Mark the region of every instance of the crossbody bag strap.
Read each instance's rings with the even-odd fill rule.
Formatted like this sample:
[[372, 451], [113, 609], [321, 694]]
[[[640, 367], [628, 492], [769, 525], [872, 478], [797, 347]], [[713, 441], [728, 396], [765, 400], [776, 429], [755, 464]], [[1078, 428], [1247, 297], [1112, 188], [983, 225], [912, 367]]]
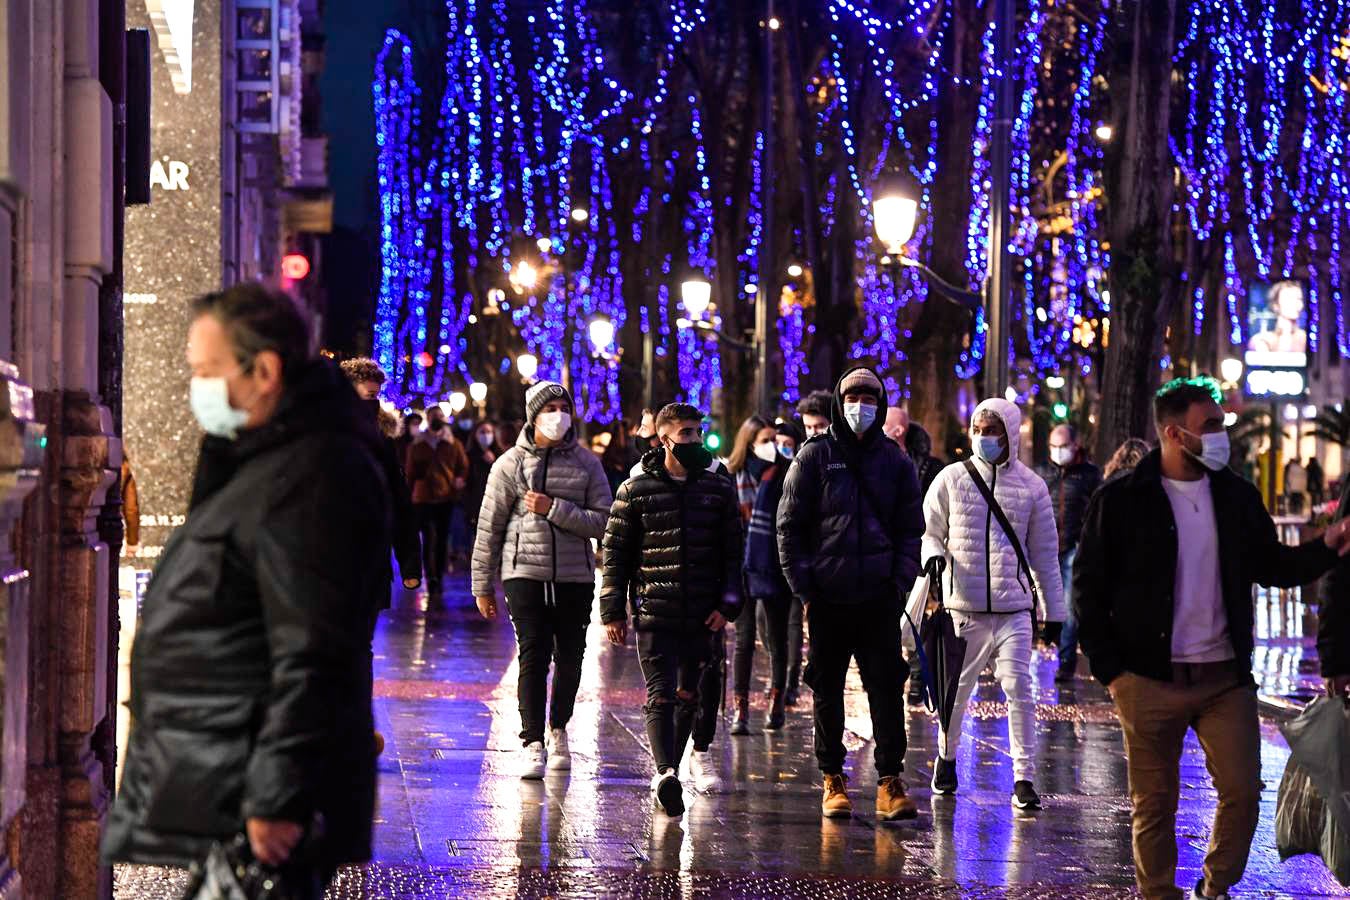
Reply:
[[988, 485], [984, 480], [973, 462], [967, 458], [964, 465], [989, 507], [992, 514], [1009, 540], [1016, 554], [1019, 570], [1026, 574], [1032, 596], [1033, 604], [1031, 611], [1034, 625], [1038, 617], [1039, 593], [1032, 572], [1020, 541], [1005, 513]]

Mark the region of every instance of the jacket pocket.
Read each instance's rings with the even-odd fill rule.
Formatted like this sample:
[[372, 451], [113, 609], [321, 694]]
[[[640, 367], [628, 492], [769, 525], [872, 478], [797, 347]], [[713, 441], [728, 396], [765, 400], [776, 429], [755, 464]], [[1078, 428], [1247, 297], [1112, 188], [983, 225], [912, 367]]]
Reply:
[[140, 775], [143, 788], [143, 824], [157, 832], [207, 836], [224, 836], [238, 831], [242, 825], [241, 806], [246, 768], [252, 743], [250, 734], [244, 730], [224, 732], [189, 731], [176, 728], [159, 727], [143, 729], [142, 741], [145, 766]]

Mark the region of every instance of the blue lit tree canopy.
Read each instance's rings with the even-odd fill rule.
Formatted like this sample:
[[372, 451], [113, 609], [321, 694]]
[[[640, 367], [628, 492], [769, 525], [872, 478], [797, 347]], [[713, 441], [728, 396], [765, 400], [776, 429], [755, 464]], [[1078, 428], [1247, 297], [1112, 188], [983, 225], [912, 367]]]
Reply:
[[[978, 373], [983, 355], [982, 319], [931, 297], [921, 276], [883, 265], [870, 222], [872, 193], [882, 176], [898, 174], [911, 184], [924, 212], [908, 250], [949, 279], [980, 287], [987, 262], [989, 146], [996, 72], [991, 4], [972, 0], [777, 0], [772, 128], [765, 134], [764, 4], [739, 0], [451, 0], [444, 9], [444, 71], [418, 70], [412, 39], [389, 31], [375, 73], [383, 274], [373, 342], [395, 400], [436, 399], [465, 382], [503, 379], [520, 351], [538, 356], [540, 377], [569, 379], [585, 417], [607, 422], [641, 401], [640, 336], [655, 334], [659, 394], [743, 413], [753, 370], [747, 357], [695, 329], [681, 328], [680, 282], [694, 274], [713, 282], [714, 322], [737, 339], [750, 327], [761, 281], [774, 291], [773, 379], [784, 402], [828, 381], [847, 358], [870, 360], [923, 415], [950, 409], [958, 384]], [[1214, 328], [1241, 342], [1243, 277], [1295, 276], [1312, 286], [1316, 345], [1344, 353], [1347, 336], [1341, 306], [1341, 239], [1350, 205], [1345, 171], [1347, 14], [1337, 2], [1150, 1], [1139, 4], [1029, 0], [1019, 3], [1012, 180], [1015, 260], [1012, 345], [1029, 396], [1044, 375], [1073, 373], [1088, 380], [1105, 365], [1139, 365], [1139, 355], [1112, 356], [1136, 336], [1107, 322], [1123, 302], [1126, 316], [1147, 289], [1157, 328], [1138, 336], [1148, 364], [1186, 358], [1203, 363]], [[1159, 130], [1128, 105], [1142, 56], [1166, 74]], [[615, 324], [617, 346], [594, 353], [585, 324], [600, 315]], [[1146, 192], [1165, 214], [1148, 219], [1128, 186], [1161, 175], [1166, 190]], [[1167, 170], [1145, 174], [1146, 142], [1160, 140]], [[1139, 9], [1169, 26], [1141, 44]], [[769, 141], [776, 167], [765, 177]]]

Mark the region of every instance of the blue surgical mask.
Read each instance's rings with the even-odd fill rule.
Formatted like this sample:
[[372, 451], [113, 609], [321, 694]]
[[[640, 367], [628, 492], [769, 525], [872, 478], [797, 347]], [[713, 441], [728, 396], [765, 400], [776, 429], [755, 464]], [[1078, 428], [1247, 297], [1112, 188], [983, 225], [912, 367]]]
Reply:
[[875, 420], [878, 406], [859, 402], [844, 402], [844, 416], [849, 425], [856, 434], [862, 434], [868, 430]]
[[784, 458], [788, 460], [794, 459], [795, 451], [790, 445], [778, 445], [778, 453]]
[[1002, 438], [995, 436], [986, 436], [974, 435], [972, 439], [974, 452], [977, 457], [991, 464], [995, 464], [1003, 452]]
[[239, 429], [246, 424], [249, 413], [232, 408], [229, 401], [227, 380], [223, 377], [192, 377], [190, 384], [190, 407], [201, 428], [208, 434], [231, 439], [235, 438]]

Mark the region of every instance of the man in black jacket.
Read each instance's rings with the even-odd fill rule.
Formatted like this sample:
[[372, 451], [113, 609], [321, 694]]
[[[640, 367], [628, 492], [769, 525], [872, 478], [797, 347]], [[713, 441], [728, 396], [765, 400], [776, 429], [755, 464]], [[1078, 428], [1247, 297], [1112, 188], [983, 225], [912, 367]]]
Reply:
[[[400, 572], [404, 589], [415, 590], [420, 586], [422, 565], [420, 531], [407, 485], [402, 473], [397, 438], [381, 435], [380, 453], [377, 458], [388, 486], [393, 514], [394, 537], [392, 551]], [[381, 410], [378, 394], [386, 379], [385, 373], [372, 358], [355, 358], [343, 361], [341, 369], [353, 386], [372, 420], [377, 423]], [[386, 583], [380, 590], [376, 609], [387, 609], [391, 603]], [[393, 574], [392, 569], [387, 569], [390, 579]]]
[[739, 612], [743, 534], [738, 502], [732, 481], [715, 473], [717, 464], [702, 443], [702, 414], [692, 405], [677, 403], [662, 408], [654, 423], [660, 445], [642, 456], [642, 472], [626, 481], [616, 494], [604, 540], [603, 583], [599, 602], [610, 642], [624, 645], [628, 629], [627, 601], [632, 587], [639, 659], [647, 687], [646, 726], [657, 772], [652, 783], [653, 803], [671, 818], [684, 814], [683, 792], [676, 773], [699, 709], [700, 682], [706, 669], [717, 661], [724, 625]]
[[835, 388], [830, 430], [809, 440], [789, 469], [780, 500], [777, 525], [780, 556], [790, 588], [803, 601], [809, 630], [809, 659], [804, 679], [814, 692], [815, 751], [824, 782], [822, 814], [828, 817], [851, 817], [852, 806], [845, 790], [844, 689], [850, 658], [857, 659], [873, 721], [878, 776], [877, 815], [886, 820], [917, 817], [917, 808], [907, 796], [900, 778], [906, 746], [902, 687], [908, 673], [901, 654], [900, 620], [902, 604], [918, 573], [920, 542], [925, 527], [916, 470], [899, 445], [882, 434], [885, 388], [872, 370], [859, 366], [845, 373]]
[[1133, 806], [1133, 845], [1137, 883], [1145, 898], [1181, 898], [1175, 883], [1175, 818], [1180, 786], [1179, 763], [1186, 731], [1193, 728], [1202, 746], [1219, 799], [1203, 876], [1191, 897], [1222, 897], [1241, 878], [1258, 819], [1261, 786], [1259, 721], [1251, 663], [1254, 650], [1252, 584], [1289, 587], [1313, 581], [1350, 548], [1344, 521], [1330, 529], [1325, 537], [1299, 547], [1282, 546], [1256, 488], [1227, 469], [1229, 450], [1217, 383], [1209, 379], [1182, 379], [1162, 386], [1153, 404], [1160, 445], [1130, 474], [1105, 484], [1090, 503], [1073, 571], [1073, 595], [1081, 640], [1093, 674], [1110, 690], [1124, 733]]
[[264, 864], [287, 867], [289, 878], [317, 899], [337, 865], [369, 859], [376, 782], [367, 615], [383, 573], [391, 528], [387, 489], [376, 458], [381, 445], [375, 426], [336, 366], [310, 357], [308, 327], [289, 297], [246, 283], [195, 301], [188, 345], [192, 411], [205, 432], [187, 521], [166, 545], [144, 602], [131, 662], [131, 728], [120, 790], [104, 836], [103, 852], [109, 860], [185, 867], [204, 858], [212, 844], [245, 832], [253, 855]]
[[[1322, 675], [1326, 678], [1328, 695], [1350, 698], [1350, 560], [1343, 559], [1334, 567], [1325, 584], [1324, 601], [1319, 608], [1318, 623], [1318, 653]], [[1345, 521], [1350, 514], [1350, 479], [1346, 479], [1346, 484], [1341, 496], [1336, 517], [1338, 521]]]
[[[1079, 442], [1077, 429], [1069, 424], [1061, 424], [1051, 430], [1049, 438], [1050, 464], [1038, 471], [1048, 486], [1059, 537], [1059, 556], [1062, 582], [1066, 589], [1066, 602], [1072, 604], [1071, 576], [1087, 505], [1102, 480], [1100, 469], [1087, 460]], [[1055, 681], [1071, 681], [1076, 673], [1078, 662], [1078, 627], [1070, 604], [1068, 617], [1060, 630], [1047, 625], [1047, 641], [1058, 644], [1059, 664]]]

